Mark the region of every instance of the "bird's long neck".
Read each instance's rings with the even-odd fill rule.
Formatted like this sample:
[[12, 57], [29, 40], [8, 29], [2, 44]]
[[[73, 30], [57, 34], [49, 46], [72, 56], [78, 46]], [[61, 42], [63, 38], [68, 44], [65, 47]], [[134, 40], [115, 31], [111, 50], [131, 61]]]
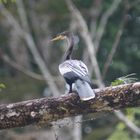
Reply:
[[70, 60], [71, 58], [72, 53], [74, 45], [74, 42], [72, 38], [67, 38], [67, 42], [69, 47], [68, 48], [65, 54], [64, 59], [66, 60]]

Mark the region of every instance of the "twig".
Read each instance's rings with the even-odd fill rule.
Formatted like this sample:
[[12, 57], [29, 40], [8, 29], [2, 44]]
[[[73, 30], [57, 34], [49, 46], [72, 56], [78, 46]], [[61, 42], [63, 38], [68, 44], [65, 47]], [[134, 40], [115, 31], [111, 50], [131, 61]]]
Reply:
[[[51, 75], [51, 74], [45, 64], [45, 63], [41, 57], [41, 56], [38, 52], [36, 48], [37, 48], [32, 36], [29, 30], [29, 27], [25, 11], [24, 7], [23, 2], [22, 0], [15, 1], [17, 2], [17, 7], [19, 7], [18, 10], [20, 19], [22, 24], [24, 28], [22, 29], [25, 31], [27, 30], [26, 34], [27, 33], [26, 35], [25, 33], [25, 38], [28, 43], [30, 49], [34, 56], [35, 57], [33, 58], [38, 57], [35, 59], [39, 66], [42, 71], [43, 75], [46, 80], [47, 84], [50, 85], [50, 89], [51, 89], [54, 96], [59, 96], [60, 94], [58, 89]], [[56, 95], [55, 93], [56, 91]]]
[[55, 139], [55, 140], [59, 140], [58, 133], [56, 129], [55, 125], [53, 125], [53, 129], [52, 129], [54, 133]]
[[73, 128], [74, 138], [72, 139], [77, 140], [82, 140], [82, 123], [77, 124], [79, 123], [76, 122], [82, 122], [82, 115], [78, 115], [80, 116], [76, 116], [74, 119], [74, 130]]
[[91, 19], [90, 28], [90, 34], [92, 38], [92, 41], [95, 37], [96, 30], [97, 28], [97, 24], [98, 18], [102, 8], [102, 0], [95, 0], [93, 5], [90, 10]]
[[18, 0], [16, 1], [17, 7], [17, 8], [19, 15], [20, 20], [22, 27], [25, 31], [29, 33], [30, 31], [27, 18], [26, 15], [24, 5], [22, 0]]
[[140, 128], [139, 128], [125, 116], [122, 112], [118, 110], [119, 111], [114, 111], [115, 114], [119, 119], [120, 120], [125, 123], [128, 128], [129, 128], [138, 135], [140, 135]]
[[108, 70], [108, 69], [111, 64], [111, 62], [117, 49], [121, 36], [122, 35], [124, 26], [126, 22], [126, 16], [125, 18], [126, 14], [125, 14], [121, 22], [118, 30], [116, 35], [114, 43], [113, 43], [111, 51], [109, 52], [108, 56], [104, 65], [103, 72], [102, 76], [103, 78], [104, 79]]
[[45, 63], [38, 52], [38, 49], [37, 51], [35, 43], [30, 33], [27, 32], [23, 29], [22, 29], [16, 20], [11, 14], [2, 4], [1, 2], [0, 6], [0, 10], [3, 16], [6, 17], [6, 18], [9, 23], [17, 32], [20, 36], [24, 38], [27, 43], [30, 50], [40, 69], [45, 79], [47, 84], [48, 84], [50, 89], [51, 89], [52, 93], [56, 94], [55, 95], [55, 96], [59, 96], [60, 94], [58, 88], [56, 86], [56, 84], [55, 84], [51, 75], [45, 64]]
[[[129, 9], [133, 7], [134, 6], [136, 5], [134, 4], [131, 5], [131, 6], [126, 2], [128, 1], [124, 1], [127, 3], [125, 3], [125, 7], [123, 19], [120, 24], [120, 26], [115, 39], [114, 43], [110, 52], [107, 58], [106, 62], [104, 66], [103, 73], [103, 80], [105, 77], [111, 62], [118, 46], [120, 40], [121, 34], [122, 36], [124, 26], [126, 23], [127, 22], [126, 15]], [[118, 111], [114, 111], [115, 115], [122, 121], [124, 122], [127, 127], [131, 129], [131, 131], [132, 131], [137, 134], [140, 135], [140, 128], [138, 127], [131, 121], [119, 110]]]
[[98, 29], [95, 35], [95, 41], [94, 39], [96, 53], [97, 53], [101, 39], [105, 30], [105, 28], [107, 24], [109, 17], [115, 12], [119, 5], [122, 0], [114, 0], [109, 9], [102, 15], [99, 25]]
[[5, 54], [1, 56], [3, 60], [11, 66], [18, 70], [19, 71], [23, 72], [24, 74], [28, 75], [28, 76], [38, 80], [43, 80], [44, 81], [45, 80], [43, 76], [41, 75], [26, 69], [26, 68], [23, 67], [10, 59], [8, 55]]
[[[78, 27], [81, 26], [80, 30], [79, 28], [82, 37], [83, 37], [84, 40], [88, 48], [88, 49], [90, 56], [92, 59], [91, 58], [92, 65], [95, 71], [96, 69], [98, 72], [95, 72], [96, 78], [97, 76], [98, 83], [97, 83], [99, 87], [104, 87], [104, 84], [103, 84], [101, 76], [98, 77], [98, 73], [100, 75], [99, 73], [100, 73], [96, 58], [95, 55], [95, 53], [94, 46], [88, 31], [88, 28], [85, 21], [80, 13], [72, 3], [73, 2], [66, 0], [68, 1], [66, 1], [70, 11], [71, 11], [72, 14], [75, 19], [76, 17], [76, 21], [78, 22], [76, 22]], [[105, 28], [106, 25], [108, 20], [107, 20], [117, 8], [119, 4], [121, 1], [122, 0], [116, 1], [114, 0], [114, 3], [112, 7], [106, 12], [106, 16], [100, 21], [102, 21], [100, 25], [101, 26]], [[95, 59], [95, 63], [97, 64], [96, 67], [97, 66], [96, 68], [94, 64], [93, 62]], [[100, 34], [101, 35], [100, 38], [102, 36], [104, 31], [102, 31], [102, 35]], [[134, 131], [133, 129], [132, 127], [132, 131]], [[136, 125], [135, 127], [137, 127]], [[124, 116], [125, 118], [125, 115]], [[127, 124], [126, 125], [127, 127]]]
[[[9, 56], [5, 54], [1, 54], [1, 56], [0, 57], [8, 64], [17, 70], [21, 72], [34, 79], [38, 80], [45, 81], [45, 78], [40, 74], [38, 74], [32, 71], [25, 68], [19, 64], [18, 64], [15, 62], [11, 60]], [[60, 77], [59, 76], [57, 77], [53, 77], [56, 82], [60, 82]]]
[[103, 84], [101, 75], [99, 67], [95, 54], [94, 43], [93, 45], [92, 39], [88, 30], [88, 28], [85, 22], [85, 21], [79, 11], [74, 5], [71, 0], [66, 0], [67, 5], [73, 17], [76, 21], [75, 21], [77, 26], [79, 29], [79, 31], [86, 44], [86, 45], [88, 48], [89, 55], [91, 60], [92, 65], [94, 69], [95, 74], [98, 81], [98, 85], [100, 85], [100, 87], [103, 87]]
[[140, 3], [140, 1], [135, 1], [130, 4], [129, 4], [127, 0], [125, 2], [124, 14], [122, 15], [124, 15], [119, 27], [117, 34], [115, 38], [115, 40], [112, 46], [112, 48], [108, 56], [103, 69], [103, 75], [102, 73], [103, 77], [102, 75], [103, 79], [104, 79], [109, 67], [114, 55], [115, 55], [116, 50], [118, 46], [121, 36], [123, 32], [124, 27], [127, 21], [127, 17], [126, 16], [129, 9], [135, 6], [139, 3]]

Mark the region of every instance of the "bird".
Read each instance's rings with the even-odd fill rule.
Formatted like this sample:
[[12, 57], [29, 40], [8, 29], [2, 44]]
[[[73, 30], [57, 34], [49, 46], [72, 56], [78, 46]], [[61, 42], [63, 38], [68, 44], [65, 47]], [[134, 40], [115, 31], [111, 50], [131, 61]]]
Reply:
[[80, 60], [72, 59], [72, 55], [73, 49], [75, 45], [78, 41], [78, 39], [72, 32], [68, 31], [63, 31], [65, 32], [60, 33], [50, 41], [62, 40], [66, 40], [67, 41], [67, 45], [68, 47], [65, 53], [63, 58], [63, 62], [59, 65], [59, 69], [60, 73], [64, 78], [66, 82], [69, 86], [69, 93], [72, 93], [73, 89], [71, 88], [73, 87], [72, 85], [74, 84], [78, 94], [81, 100], [85, 101], [88, 100], [95, 98], [95, 93], [91, 86], [92, 85], [90, 80], [87, 66]]

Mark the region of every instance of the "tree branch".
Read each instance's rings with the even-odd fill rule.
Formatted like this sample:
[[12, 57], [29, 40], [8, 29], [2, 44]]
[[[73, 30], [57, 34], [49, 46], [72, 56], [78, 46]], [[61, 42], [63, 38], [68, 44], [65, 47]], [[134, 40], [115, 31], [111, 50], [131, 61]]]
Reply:
[[[134, 5], [135, 7], [135, 2], [132, 3], [134, 4], [129, 5], [128, 1], [125, 1], [125, 4], [124, 15], [119, 27], [118, 32], [117, 32], [115, 40], [112, 46], [112, 48], [110, 52], [104, 65], [103, 74], [103, 79], [105, 79], [107, 71], [108, 71], [110, 64], [114, 56], [118, 46], [121, 36], [123, 32], [123, 29], [127, 21], [126, 15], [129, 9], [133, 7]], [[114, 111], [114, 113], [118, 118], [119, 119], [124, 123], [125, 123], [126, 126], [132, 130], [130, 131], [132, 131], [138, 135], [140, 135], [140, 128], [138, 127], [131, 121], [125, 116], [125, 114], [119, 110], [118, 111]], [[136, 4], [138, 4], [137, 2], [139, 1], [137, 1]]]
[[115, 110], [114, 112], [115, 114], [119, 119], [120, 120], [125, 123], [125, 125], [135, 133], [138, 135], [140, 135], [140, 128], [138, 127], [131, 121], [119, 110]]
[[118, 7], [120, 3], [122, 0], [114, 0], [111, 6], [103, 15], [100, 21], [98, 29], [95, 35], [95, 40], [94, 40], [96, 52], [97, 53], [99, 47], [100, 41], [102, 37], [106, 26], [109, 18], [115, 11]]
[[5, 55], [1, 54], [3, 55], [1, 56], [4, 61], [11, 66], [17, 70], [24, 73], [25, 74], [30, 77], [38, 80], [44, 81], [46, 79], [41, 75], [36, 73], [23, 67], [23, 66], [16, 63], [17, 62], [12, 61], [8, 55], [4, 54]]
[[102, 1], [103, 0], [96, 0], [92, 3], [94, 3], [90, 10], [91, 22], [89, 28], [90, 26], [90, 32], [92, 39], [92, 41], [95, 37], [95, 35], [97, 27], [97, 22], [100, 14], [102, 10], [102, 4], [103, 6]]
[[95, 90], [96, 94], [96, 98], [93, 99], [88, 101], [81, 101], [78, 96], [78, 95], [74, 93], [61, 96], [58, 98], [45, 98], [32, 100], [16, 103], [11, 104], [3, 105], [0, 106], [0, 129], [3, 129], [17, 127], [21, 127], [32, 124], [40, 124], [49, 123], [65, 117], [76, 116], [76, 115], [92, 113], [107, 111], [112, 111], [115, 109], [120, 109], [130, 107], [139, 107], [140, 105], [140, 82], [136, 82], [138, 83], [128, 84], [112, 87], [108, 87], [101, 90], [99, 89]]
[[94, 45], [92, 41], [92, 39], [88, 30], [87, 24], [86, 23], [83, 17], [80, 12], [75, 6], [72, 2], [71, 0], [66, 0], [66, 3], [73, 17], [73, 21], [74, 19], [76, 24], [78, 26], [76, 27], [80, 30], [78, 30], [82, 37], [87, 47], [89, 55], [91, 62], [92, 65], [94, 69], [94, 73], [95, 73], [98, 84], [98, 86], [99, 84], [101, 88], [102, 87], [104, 86], [103, 83], [99, 67], [96, 57]]
[[[95, 52], [94, 44], [93, 43], [85, 21], [78, 9], [73, 5], [72, 1], [68, 0], [66, 0], [68, 7], [73, 16], [73, 20], [75, 19], [76, 22], [75, 23], [78, 27], [79, 29], [80, 27], [79, 31], [84, 40], [86, 44], [88, 49], [88, 53], [90, 57], [92, 65], [91, 71], [95, 70], [94, 71], [96, 76], [97, 81], [97, 85], [100, 87], [104, 87], [104, 84], [102, 80], [102, 75], [101, 77], [100, 71], [96, 57]], [[122, 1], [120, 0], [116, 1], [114, 0], [113, 4], [112, 5], [108, 11], [107, 11], [105, 15], [106, 15], [101, 21], [102, 24], [99, 25], [103, 27], [102, 34], [100, 31], [99, 36], [100, 37], [98, 41], [99, 41], [98, 44], [100, 41], [102, 36], [104, 32], [105, 27], [107, 23], [108, 19], [117, 8], [119, 4]], [[114, 53], [118, 43], [119, 41], [119, 39], [122, 33], [120, 35], [120, 30], [116, 41], [115, 42], [113, 47], [114, 49], [112, 55]], [[132, 126], [132, 129], [129, 124], [129, 127], [128, 124], [132, 123], [132, 122], [128, 120], [123, 113], [120, 114], [122, 114], [124, 118], [126, 118], [129, 122], [127, 123], [123, 122], [127, 125], [125, 126], [128, 126], [134, 133], [135, 131]], [[134, 127], [138, 128], [137, 126]], [[117, 4], [117, 5], [114, 4], [118, 3]], [[120, 27], [123, 28], [123, 27], [124, 26]], [[112, 57], [114, 55], [110, 56]], [[117, 112], [114, 113], [117, 114]]]
[[128, 10], [125, 10], [125, 13], [123, 18], [121, 22], [118, 30], [116, 36], [115, 40], [112, 46], [112, 48], [107, 57], [106, 61], [104, 65], [103, 72], [102, 76], [104, 80], [106, 74], [108, 70], [112, 60], [114, 56], [117, 49], [118, 45], [120, 41], [120, 39], [123, 33], [124, 26], [127, 20], [126, 19], [126, 14]]
[[[21, 27], [17, 21], [12, 15], [4, 6], [4, 4], [3, 6], [1, 2], [0, 7], [1, 14], [6, 18], [6, 19], [11, 26], [17, 31], [17, 34], [23, 38], [26, 42], [34, 58], [42, 73], [44, 77], [46, 82], [51, 90], [55, 95], [55, 96], [59, 96], [60, 94], [60, 93], [54, 81], [53, 80], [52, 76], [50, 72], [46, 66], [44, 61], [43, 60], [36, 47], [36, 45], [30, 33], [25, 31], [25, 30], [21, 28]], [[23, 14], [22, 16], [24, 16]]]
[[124, 12], [123, 19], [122, 19], [117, 33], [116, 36], [114, 43], [113, 43], [111, 51], [110, 51], [108, 56], [107, 57], [106, 61], [104, 65], [103, 72], [102, 76], [104, 80], [106, 74], [108, 70], [112, 60], [114, 56], [117, 49], [118, 45], [120, 41], [121, 35], [122, 37], [124, 27], [128, 20], [127, 17], [128, 10], [133, 7], [137, 5], [140, 1], [136, 1], [130, 4], [130, 2], [129, 4], [127, 0], [125, 3]]

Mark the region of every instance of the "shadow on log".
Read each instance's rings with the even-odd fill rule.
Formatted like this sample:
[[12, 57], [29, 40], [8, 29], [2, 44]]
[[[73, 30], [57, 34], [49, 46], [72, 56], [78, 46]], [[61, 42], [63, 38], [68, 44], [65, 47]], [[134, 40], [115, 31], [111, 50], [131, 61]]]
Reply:
[[103, 89], [99, 89], [95, 90], [96, 94], [95, 98], [88, 101], [81, 101], [76, 93], [66, 94], [68, 95], [63, 95], [57, 98], [44, 98], [26, 101], [17, 103], [13, 103], [5, 105], [1, 105], [0, 108], [0, 129], [6, 129], [16, 127], [22, 127], [27, 125], [36, 124], [46, 124], [56, 120], [61, 119], [65, 117], [76, 116], [76, 115], [92, 113], [103, 111], [113, 111], [113, 110], [125, 108], [130, 107], [139, 107], [140, 105], [140, 82], [135, 83], [111, 87], [107, 87]]

